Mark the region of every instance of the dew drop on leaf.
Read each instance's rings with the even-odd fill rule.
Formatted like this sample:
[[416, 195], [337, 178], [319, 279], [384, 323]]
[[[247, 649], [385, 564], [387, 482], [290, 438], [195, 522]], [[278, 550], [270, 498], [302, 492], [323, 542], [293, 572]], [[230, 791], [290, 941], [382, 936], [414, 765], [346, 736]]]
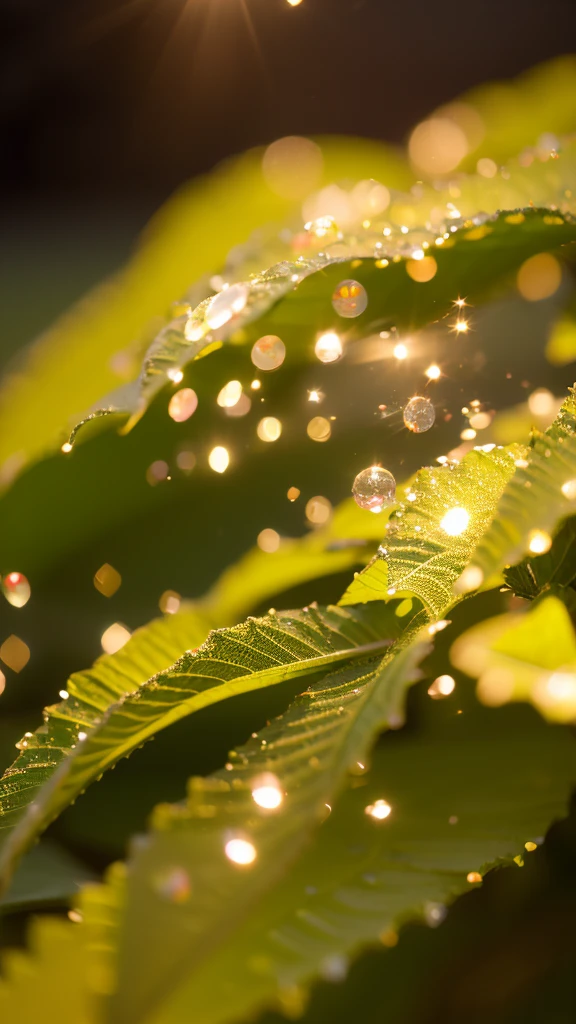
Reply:
[[223, 326], [231, 320], [233, 316], [238, 315], [245, 307], [250, 292], [246, 284], [238, 283], [225, 288], [212, 299], [206, 315], [206, 321], [209, 327], [215, 330]]
[[[267, 335], [260, 338], [254, 345], [251, 352], [251, 359], [253, 364], [259, 369], [265, 371], [272, 371], [280, 367], [284, 361], [286, 353], [286, 348], [284, 342], [278, 337], [274, 335]], [[254, 389], [255, 382], [251, 385]]]
[[242, 838], [236, 837], [228, 840], [225, 845], [225, 853], [229, 860], [238, 865], [243, 866], [247, 866], [253, 863], [256, 859], [257, 853], [255, 846], [249, 841]]
[[337, 287], [332, 296], [332, 305], [336, 313], [343, 318], [354, 318], [360, 315], [366, 310], [368, 303], [368, 298], [367, 293], [362, 284], [352, 279], [348, 279], [341, 282]]
[[403, 418], [405, 426], [414, 433], [420, 433], [429, 430], [433, 425], [435, 421], [435, 411], [433, 403], [427, 397], [415, 396], [407, 403], [404, 409]]
[[8, 603], [17, 608], [23, 607], [28, 601], [31, 595], [31, 588], [28, 579], [22, 573], [16, 572], [9, 572], [2, 580], [2, 591]]
[[383, 507], [391, 504], [395, 501], [396, 483], [394, 476], [387, 470], [379, 466], [372, 466], [360, 472], [355, 478], [352, 489], [354, 500], [359, 507], [377, 513], [381, 512]]

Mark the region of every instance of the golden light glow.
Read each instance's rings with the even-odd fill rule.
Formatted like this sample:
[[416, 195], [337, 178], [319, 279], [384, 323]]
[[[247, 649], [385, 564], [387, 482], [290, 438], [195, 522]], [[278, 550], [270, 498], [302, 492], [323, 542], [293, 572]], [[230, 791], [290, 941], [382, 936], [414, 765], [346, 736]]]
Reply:
[[552, 539], [546, 531], [535, 529], [529, 532], [529, 540], [528, 547], [530, 552], [534, 554], [544, 554], [549, 550], [552, 544]]
[[496, 176], [498, 169], [497, 165], [494, 160], [487, 158], [482, 158], [477, 161], [476, 170], [482, 176], [488, 178], [492, 178]]
[[170, 590], [166, 590], [161, 596], [159, 602], [159, 609], [165, 614], [174, 614], [178, 612], [181, 604], [181, 595], [174, 591]]
[[260, 420], [257, 426], [257, 434], [261, 441], [270, 443], [274, 442], [280, 438], [282, 431], [282, 425], [280, 420], [274, 417], [265, 417]]
[[529, 841], [525, 843], [525, 848], [528, 852], [532, 852], [537, 849], [537, 844], [531, 841]]
[[3, 672], [0, 669], [0, 695], [3, 693], [6, 685], [6, 678]]
[[146, 480], [150, 486], [154, 486], [160, 482], [164, 481], [168, 478], [169, 472], [169, 467], [167, 462], [163, 460], [155, 460], [148, 468], [146, 472]]
[[310, 439], [319, 442], [325, 442], [331, 437], [331, 427], [330, 423], [326, 418], [318, 416], [310, 420], [307, 426], [307, 433]]
[[2, 580], [2, 591], [9, 604], [17, 608], [21, 608], [25, 606], [30, 598], [31, 594], [31, 589], [30, 584], [26, 576], [18, 572], [9, 572]]
[[377, 799], [374, 803], [367, 806], [364, 808], [365, 813], [375, 821], [383, 821], [391, 815], [392, 807], [383, 799]]
[[465, 441], [473, 440], [476, 436], [476, 432], [473, 428], [469, 427], [464, 429], [460, 434], [460, 438]]
[[286, 352], [286, 348], [282, 339], [274, 335], [266, 335], [257, 340], [253, 346], [251, 352], [251, 361], [259, 370], [270, 372], [279, 368], [285, 360]]
[[454, 507], [446, 513], [440, 523], [440, 527], [450, 536], [459, 536], [466, 530], [469, 524], [470, 516], [466, 509], [461, 507]]
[[225, 472], [229, 465], [230, 459], [228, 450], [222, 446], [215, 446], [210, 452], [208, 458], [208, 462], [211, 469], [216, 472], [221, 474]]
[[319, 389], [314, 389], [308, 392], [308, 401], [313, 402], [319, 404], [323, 401], [324, 395]]
[[434, 699], [441, 699], [450, 695], [455, 690], [455, 680], [449, 675], [442, 675], [437, 677], [427, 690], [428, 695]]
[[532, 302], [542, 300], [551, 296], [556, 292], [561, 282], [562, 274], [562, 269], [560, 264], [554, 256], [548, 253], [541, 253], [527, 259], [520, 268], [517, 275], [517, 287], [523, 298]]
[[413, 258], [406, 261], [406, 270], [410, 278], [417, 283], [425, 283], [433, 279], [437, 272], [438, 267], [436, 261], [433, 256], [425, 256], [422, 250], [416, 251], [422, 255], [414, 253]]
[[[267, 147], [262, 160], [263, 175], [270, 189], [282, 198], [295, 200], [305, 198], [318, 184], [321, 178], [323, 169], [323, 158], [321, 148], [310, 139], [297, 136], [289, 136], [277, 140]], [[292, 6], [297, 6], [303, 0], [286, 0]]]
[[287, 492], [287, 496], [289, 501], [294, 502], [299, 497], [301, 492], [298, 488], [291, 486]]
[[562, 485], [561, 490], [564, 496], [570, 501], [576, 501], [576, 478], [568, 481]]
[[471, 416], [469, 421], [470, 427], [477, 431], [485, 429], [491, 424], [492, 418], [491, 414], [486, 412], [478, 412]]
[[472, 871], [467, 874], [467, 882], [471, 884], [482, 883], [482, 875], [476, 871]]
[[243, 390], [240, 381], [232, 380], [227, 383], [219, 392], [217, 398], [217, 405], [225, 409], [233, 407], [238, 403], [242, 395]]
[[61, 447], [61, 451], [66, 454], [72, 451], [73, 445], [69, 442], [65, 442]]
[[260, 532], [257, 538], [257, 545], [264, 553], [272, 553], [278, 550], [281, 539], [279, 534], [274, 529], [266, 528]]
[[252, 797], [255, 803], [264, 810], [275, 810], [279, 808], [283, 802], [284, 796], [279, 780], [273, 774], [266, 773], [254, 780], [252, 791]]
[[330, 331], [319, 336], [315, 345], [315, 355], [322, 363], [330, 363], [339, 359], [343, 353], [343, 348], [341, 340], [336, 332]]
[[0, 658], [8, 668], [17, 673], [19, 673], [26, 665], [30, 658], [30, 650], [27, 644], [18, 637], [12, 633], [3, 643], [0, 647]]
[[256, 379], [255, 379], [251, 382], [251, 386], [250, 384], [252, 390], [258, 390], [261, 388], [261, 384], [260, 380]]
[[167, 372], [168, 378], [174, 383], [178, 384], [183, 380], [184, 374], [181, 369], [174, 368], [170, 368]]
[[223, 326], [244, 309], [249, 295], [249, 287], [242, 283], [236, 283], [226, 287], [214, 296], [210, 303], [206, 312], [206, 322], [211, 330], [216, 330]]
[[478, 588], [482, 585], [484, 578], [483, 572], [478, 566], [470, 565], [464, 570], [459, 578], [454, 585], [454, 593], [467, 593]]
[[240, 838], [232, 838], [225, 845], [225, 853], [229, 860], [240, 866], [248, 866], [254, 862], [257, 856], [257, 852], [255, 847], [250, 841]]
[[399, 343], [395, 345], [393, 352], [395, 358], [399, 360], [403, 360], [407, 358], [409, 353], [406, 345], [402, 343]]
[[101, 639], [101, 645], [104, 652], [110, 655], [115, 653], [121, 649], [127, 642], [130, 638], [131, 634], [129, 630], [120, 623], [114, 623], [103, 632]]
[[122, 583], [122, 579], [121, 575], [114, 567], [105, 562], [96, 572], [93, 579], [94, 586], [99, 593], [108, 598], [114, 595], [117, 591]]
[[557, 404], [552, 392], [545, 388], [539, 388], [530, 394], [528, 401], [528, 407], [531, 414], [538, 417], [553, 417], [556, 411]]
[[434, 117], [420, 123], [413, 131], [410, 137], [408, 147], [410, 159], [417, 169], [427, 174], [434, 175], [443, 175], [455, 169], [468, 153], [469, 145], [464, 131], [453, 121], [447, 118]]
[[332, 516], [333, 507], [330, 501], [326, 498], [322, 496], [315, 496], [307, 502], [305, 511], [308, 522], [313, 525], [317, 526], [326, 524]]
[[453, 329], [457, 334], [466, 333], [469, 331], [469, 325], [468, 321], [462, 318], [458, 318], [454, 324]]
[[168, 406], [168, 412], [170, 417], [176, 422], [184, 422], [192, 416], [198, 405], [198, 399], [194, 390], [190, 388], [184, 388], [176, 392], [170, 399]]
[[439, 367], [435, 364], [431, 364], [425, 371], [425, 375], [431, 380], [438, 380], [441, 375], [441, 371]]

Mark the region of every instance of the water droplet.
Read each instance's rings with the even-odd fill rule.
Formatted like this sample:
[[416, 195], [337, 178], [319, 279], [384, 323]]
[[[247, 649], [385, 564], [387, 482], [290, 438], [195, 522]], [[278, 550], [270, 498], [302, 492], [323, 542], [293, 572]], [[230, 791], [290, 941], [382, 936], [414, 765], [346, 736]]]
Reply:
[[542, 530], [535, 529], [529, 532], [528, 547], [530, 551], [535, 554], [544, 554], [549, 550], [552, 544], [552, 539], [548, 533]]
[[28, 579], [22, 573], [16, 572], [9, 572], [2, 580], [2, 591], [7, 601], [13, 606], [17, 608], [23, 607], [28, 601], [31, 595], [31, 588]]
[[159, 602], [159, 609], [165, 614], [174, 614], [178, 612], [181, 602], [181, 595], [176, 592], [171, 590], [166, 590], [161, 596]]
[[241, 382], [236, 380], [231, 380], [219, 391], [217, 398], [217, 405], [225, 409], [234, 407], [240, 400], [243, 391]]
[[333, 511], [331, 502], [323, 496], [315, 496], [308, 501], [305, 509], [306, 517], [309, 523], [317, 526], [326, 524], [331, 517]]
[[301, 493], [299, 489], [293, 486], [288, 489], [287, 494], [288, 500], [292, 502], [296, 501], [300, 494]]
[[450, 695], [454, 690], [456, 685], [454, 679], [448, 675], [443, 675], [438, 677], [437, 677], [427, 690], [428, 695], [434, 699], [441, 699]]
[[262, 441], [272, 443], [280, 438], [282, 431], [282, 426], [281, 421], [274, 417], [265, 417], [259, 421], [257, 428], [257, 435]]
[[310, 439], [319, 442], [324, 442], [328, 441], [331, 435], [331, 426], [329, 421], [324, 417], [317, 416], [310, 420], [307, 426], [307, 433]]
[[[286, 353], [286, 348], [284, 343], [279, 337], [272, 335], [267, 335], [260, 338], [254, 345], [251, 352], [251, 359], [253, 364], [259, 369], [265, 371], [272, 371], [281, 366], [284, 361]], [[255, 382], [251, 385], [254, 389]]]
[[305, 223], [305, 228], [313, 238], [323, 243], [323, 245], [329, 245], [339, 239], [339, 231], [335, 220], [332, 216], [326, 215]]
[[[318, 337], [315, 346], [315, 355], [322, 363], [330, 363], [338, 360], [343, 355], [343, 348], [341, 340], [336, 332], [330, 331], [324, 333]], [[317, 398], [309, 400], [319, 401]], [[318, 394], [318, 392], [313, 393]]]
[[101, 639], [101, 644], [103, 651], [107, 654], [113, 654], [120, 650], [127, 642], [130, 638], [131, 634], [129, 630], [120, 623], [114, 623], [103, 632]]
[[198, 399], [194, 390], [189, 388], [184, 388], [177, 391], [170, 399], [168, 407], [169, 416], [176, 422], [183, 422], [189, 419], [195, 411], [198, 405]]
[[361, 508], [377, 513], [381, 512], [382, 508], [393, 503], [395, 499], [396, 483], [394, 476], [387, 470], [379, 466], [372, 466], [360, 472], [354, 480], [352, 491], [356, 504]]
[[206, 322], [211, 329], [215, 330], [223, 326], [244, 309], [249, 295], [249, 289], [244, 283], [238, 283], [225, 288], [212, 299], [206, 315]]
[[429, 380], [438, 380], [441, 375], [441, 370], [436, 364], [432, 364], [424, 371]]
[[403, 412], [403, 418], [405, 426], [413, 432], [418, 433], [427, 431], [432, 427], [435, 421], [435, 411], [433, 403], [426, 397], [414, 396], [407, 404]]
[[260, 532], [257, 538], [257, 545], [264, 553], [273, 553], [278, 550], [281, 540], [280, 536], [274, 529], [266, 528]]
[[121, 575], [114, 567], [107, 563], [104, 563], [95, 574], [93, 580], [94, 585], [97, 591], [108, 598], [114, 595], [121, 585], [122, 581]]
[[365, 813], [375, 821], [383, 821], [391, 814], [392, 808], [384, 799], [378, 799], [372, 804], [365, 807]]
[[222, 446], [215, 446], [210, 452], [208, 458], [209, 465], [212, 470], [219, 473], [224, 473], [230, 462], [228, 450]]
[[245, 839], [236, 837], [227, 841], [225, 845], [225, 853], [229, 860], [238, 865], [243, 866], [247, 866], [251, 864], [255, 861], [257, 854], [255, 846], [249, 841]]
[[336, 313], [343, 318], [354, 318], [360, 315], [366, 310], [368, 303], [368, 296], [366, 291], [362, 284], [352, 279], [348, 279], [341, 282], [337, 287], [332, 296], [332, 305]]
[[265, 773], [254, 780], [251, 791], [254, 802], [260, 807], [265, 810], [277, 810], [283, 802], [284, 796], [281, 785], [277, 777], [270, 773]]

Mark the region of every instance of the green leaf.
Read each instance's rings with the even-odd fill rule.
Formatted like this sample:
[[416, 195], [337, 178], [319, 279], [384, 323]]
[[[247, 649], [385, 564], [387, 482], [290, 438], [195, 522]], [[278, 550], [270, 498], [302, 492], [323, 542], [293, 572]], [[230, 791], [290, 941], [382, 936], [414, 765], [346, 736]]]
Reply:
[[487, 620], [466, 631], [452, 646], [450, 656], [455, 666], [478, 680], [478, 695], [485, 704], [496, 706], [512, 701], [530, 701], [550, 721], [571, 722], [576, 721], [576, 637], [569, 613], [564, 603], [557, 596], [549, 596], [536, 603], [527, 614], [512, 613]]
[[46, 1015], [57, 1011], [58, 1024], [97, 1024], [94, 1002], [90, 995], [89, 974], [86, 951], [83, 944], [83, 933], [71, 923], [56, 917], [42, 917], [33, 920], [28, 935], [29, 950], [7, 950], [1, 956], [2, 974], [0, 981], [0, 1013], [4, 1021], [51, 1019]]
[[556, 535], [549, 551], [539, 556], [529, 556], [517, 565], [505, 570], [504, 579], [517, 596], [532, 600], [551, 588], [560, 588], [565, 602], [571, 600], [565, 590], [576, 578], [576, 518], [572, 517], [563, 524]]
[[[420, 227], [407, 235], [399, 228], [381, 243], [384, 222], [374, 221], [359, 239], [356, 234], [324, 253], [297, 260], [285, 260], [233, 287], [227, 300], [224, 291], [198, 305], [192, 314], [176, 318], [161, 331], [146, 353], [139, 380], [109, 395], [78, 421], [69, 439], [73, 442], [79, 429], [95, 417], [113, 413], [131, 414], [128, 427], [139, 419], [152, 399], [186, 364], [215, 350], [231, 338], [248, 345], [267, 334], [280, 335], [294, 357], [304, 358], [311, 353], [317, 332], [341, 328], [342, 322], [332, 308], [331, 297], [341, 281], [352, 278], [362, 283], [369, 296], [367, 311], [346, 323], [346, 344], [388, 325], [411, 329], [454, 312], [454, 297], [464, 293], [474, 301], [500, 282], [531, 255], [576, 240], [576, 225], [561, 213], [528, 207], [524, 212], [477, 214], [480, 208], [497, 209], [500, 205], [495, 196], [486, 207], [473, 206], [474, 214], [457, 228], [452, 219], [444, 221], [433, 229]], [[412, 254], [426, 241], [438, 269], [432, 280], [416, 282]], [[412, 221], [419, 225], [429, 222], [431, 205], [443, 202], [434, 192], [424, 202], [401, 205], [397, 217], [412, 209]], [[573, 181], [576, 160], [572, 154], [567, 162], [567, 180]], [[223, 326], [215, 326], [223, 302], [226, 308]], [[233, 300], [238, 303], [238, 312], [233, 312]], [[365, 257], [376, 252], [378, 259]], [[482, 193], [475, 190], [478, 202]]]
[[[287, 868], [309, 842], [336, 794], [341, 790], [350, 771], [360, 771], [378, 732], [385, 726], [398, 726], [403, 722], [405, 689], [417, 677], [416, 666], [428, 649], [428, 643], [418, 639], [418, 616], [386, 656], [347, 666], [317, 682], [282, 715], [239, 750], [231, 753], [229, 766], [207, 779], [190, 780], [186, 805], [157, 807], [154, 818], [156, 831], [131, 864], [127, 876], [125, 940], [129, 951], [136, 933], [152, 914], [166, 939], [155, 957], [150, 946], [142, 951], [142, 977], [136, 994], [132, 983], [135, 960], [121, 957], [127, 971], [112, 1012], [112, 1020], [139, 1021], [148, 1007], [162, 997], [167, 981], [192, 973], [210, 947], [221, 944], [254, 900], [281, 880]], [[241, 868], [224, 854], [225, 843], [243, 839], [256, 857], [254, 869]], [[255, 779], [276, 792], [282, 804], [276, 813], [262, 810], [253, 798]], [[190, 913], [174, 914], [175, 905], [183, 896], [172, 892], [172, 886], [186, 886], [186, 879], [195, 890]], [[381, 627], [389, 637], [399, 632], [398, 619], [391, 607], [380, 609]]]
[[[147, 628], [135, 637], [123, 663], [124, 676], [118, 670], [117, 663], [104, 658], [96, 663], [97, 673], [81, 673], [71, 679], [69, 697], [47, 711], [45, 726], [21, 740], [21, 755], [3, 777], [0, 792], [2, 811], [0, 818], [0, 874], [5, 884], [18, 857], [38, 834], [95, 779], [161, 729], [205, 706], [238, 694], [312, 674], [325, 666], [384, 650], [391, 640], [379, 630], [381, 615], [330, 608], [324, 610], [310, 609], [252, 619], [232, 629], [214, 631], [198, 650], [185, 653], [170, 669], [154, 673], [156, 662], [166, 665], [167, 651], [150, 642]], [[151, 655], [152, 672], [148, 672], [149, 661], [141, 657], [140, 647], [145, 645]]]
[[[89, 670], [76, 673], [68, 679], [66, 696], [60, 703], [44, 710], [44, 723], [33, 733], [26, 733], [18, 744], [19, 756], [0, 781], [0, 863], [5, 885], [13, 866], [12, 860], [30, 841], [29, 833], [38, 834], [55, 815], [43, 803], [55, 785], [55, 776], [59, 768], [66, 775], [68, 760], [78, 755], [89, 734], [102, 720], [111, 707], [127, 695], [138, 691], [139, 686], [179, 657], [185, 650], [202, 642], [210, 627], [198, 612], [192, 611], [156, 620], [134, 634], [123, 648], [115, 654], [100, 657]], [[20, 841], [15, 838], [15, 830], [23, 837]]]
[[377, 556], [352, 582], [341, 600], [344, 605], [377, 600], [386, 600], [391, 596], [417, 596], [424, 604], [430, 616], [441, 618], [456, 600], [454, 586], [468, 562], [472, 552], [492, 520], [500, 496], [515, 470], [515, 461], [524, 451], [517, 446], [505, 448], [493, 447], [488, 451], [475, 449], [463, 458], [460, 463], [422, 469], [410, 486], [405, 500], [390, 517], [386, 536]]
[[77, 896], [81, 886], [94, 879], [93, 873], [80, 863], [67, 851], [46, 839], [30, 850], [23, 859], [8, 891], [0, 900], [0, 911], [7, 912], [29, 908], [69, 906]]
[[487, 581], [504, 567], [519, 562], [528, 550], [535, 554], [545, 553], [551, 546], [551, 535], [561, 521], [574, 513], [576, 499], [576, 410], [574, 394], [572, 389], [556, 420], [545, 433], [534, 438], [532, 449], [525, 459], [518, 460], [519, 466], [502, 495], [493, 520], [472, 556], [471, 563]]
[[[194, 1010], [206, 1024], [218, 1024], [248, 1016], [279, 999], [287, 1011], [302, 1005], [301, 986], [318, 973], [338, 979], [349, 958], [368, 942], [396, 940], [390, 931], [409, 918], [425, 914], [433, 924], [442, 918], [443, 904], [470, 887], [467, 875], [501, 859], [519, 856], [525, 842], [539, 839], [550, 820], [564, 810], [573, 774], [573, 740], [567, 731], [552, 729], [517, 707], [496, 713], [469, 706], [460, 714], [437, 702], [425, 716], [426, 728], [385, 739], [374, 753], [369, 774], [358, 774], [292, 872], [277, 876], [304, 838], [292, 829], [304, 827], [307, 796], [316, 806], [329, 797], [321, 778], [345, 741], [349, 764], [358, 756], [361, 718], [350, 724], [358, 708], [345, 696], [363, 683], [341, 673], [314, 686], [286, 714], [237, 753], [233, 770], [191, 782], [187, 804], [157, 809], [155, 833], [139, 845], [128, 865], [125, 894], [112, 896], [110, 887], [93, 888], [85, 911], [88, 925], [101, 898], [107, 907], [107, 933], [102, 942], [113, 965], [119, 941], [120, 991], [114, 1002], [113, 1021], [176, 1024]], [[274, 771], [286, 796], [281, 808], [264, 816], [249, 798], [261, 770]], [[226, 863], [223, 844], [238, 831], [255, 844], [258, 856], [251, 866], [239, 868]], [[368, 713], [373, 695], [383, 709], [391, 696], [398, 707], [404, 687], [399, 685], [356, 697]], [[302, 744], [295, 716], [318, 699], [322, 702], [307, 729], [308, 744]], [[393, 808], [389, 817], [379, 823], [364, 812], [382, 798]], [[347, 709], [330, 723], [330, 701]], [[321, 761], [313, 775], [305, 761], [311, 752]], [[160, 950], [153, 936], [165, 935], [170, 948]], [[251, 898], [250, 916], [242, 920], [239, 909]], [[395, 662], [390, 661], [381, 682], [385, 684]], [[255, 898], [264, 886], [271, 886], [259, 901]]]
[[[0, 486], [9, 483], [25, 465], [62, 443], [70, 420], [75, 419], [109, 390], [120, 386], [136, 375], [142, 354], [170, 312], [171, 304], [182, 297], [193, 306], [212, 291], [206, 276], [222, 269], [229, 253], [265, 225], [262, 235], [278, 236], [278, 224], [294, 214], [298, 204], [273, 192], [262, 173], [263, 149], [259, 148], [224, 162], [211, 173], [185, 184], [151, 220], [129, 265], [118, 276], [95, 289], [28, 349], [14, 372], [7, 376], [0, 391]], [[343, 179], [380, 177], [392, 188], [407, 187], [412, 180], [400, 151], [372, 140], [329, 137], [318, 140], [321, 151], [320, 185]], [[247, 247], [253, 257], [254, 242]]]

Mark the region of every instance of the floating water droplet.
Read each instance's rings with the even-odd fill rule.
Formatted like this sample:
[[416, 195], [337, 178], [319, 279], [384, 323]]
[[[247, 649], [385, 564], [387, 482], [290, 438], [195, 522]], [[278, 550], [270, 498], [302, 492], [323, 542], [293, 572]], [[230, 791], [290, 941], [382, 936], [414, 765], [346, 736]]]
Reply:
[[260, 532], [257, 538], [257, 544], [260, 549], [266, 553], [272, 553], [278, 550], [281, 540], [280, 535], [274, 530], [270, 528], [266, 528]]
[[379, 466], [372, 466], [360, 472], [356, 477], [353, 484], [352, 493], [355, 501], [358, 506], [376, 513], [381, 512], [383, 507], [391, 504], [395, 501], [396, 483], [394, 476], [387, 470]]
[[161, 596], [159, 602], [159, 609], [165, 614], [174, 614], [178, 612], [181, 602], [181, 595], [176, 592], [171, 590], [166, 590]]
[[219, 391], [217, 398], [217, 405], [225, 409], [234, 407], [240, 400], [243, 391], [241, 382], [236, 380], [231, 380]]
[[212, 299], [206, 315], [206, 321], [209, 327], [215, 330], [223, 326], [244, 309], [249, 295], [249, 289], [244, 283], [236, 283], [224, 289]]
[[288, 489], [287, 494], [288, 500], [292, 502], [296, 501], [300, 494], [301, 493], [299, 489], [293, 486]]
[[441, 370], [436, 364], [432, 364], [424, 371], [429, 380], [438, 380], [441, 375]]
[[318, 337], [315, 346], [315, 355], [322, 363], [330, 363], [338, 360], [343, 355], [343, 348], [341, 340], [336, 332], [330, 331], [324, 333]]
[[307, 433], [310, 438], [311, 439], [318, 442], [326, 442], [331, 437], [331, 426], [329, 421], [324, 417], [317, 416], [310, 420], [307, 426]]
[[406, 405], [403, 412], [403, 418], [405, 426], [413, 432], [418, 433], [427, 431], [432, 427], [435, 421], [435, 411], [433, 403], [427, 397], [415, 396]]
[[106, 654], [113, 654], [120, 650], [127, 642], [130, 638], [131, 634], [129, 630], [120, 623], [114, 623], [103, 632], [101, 639], [101, 644], [102, 648]]
[[22, 573], [16, 572], [9, 572], [2, 580], [2, 591], [7, 601], [13, 606], [17, 608], [23, 607], [28, 601], [31, 595], [31, 588], [28, 579]]
[[326, 524], [329, 520], [333, 511], [331, 502], [323, 496], [315, 496], [307, 502], [305, 510], [307, 519], [309, 523], [317, 526]]
[[448, 675], [443, 675], [438, 677], [437, 677], [427, 690], [428, 695], [435, 699], [441, 699], [451, 694], [454, 690], [456, 685], [454, 679]]
[[341, 282], [337, 287], [332, 296], [332, 305], [336, 313], [343, 318], [354, 318], [360, 315], [366, 310], [368, 303], [368, 296], [366, 291], [362, 284], [352, 279], [348, 279]]
[[209, 465], [212, 470], [219, 473], [224, 473], [228, 467], [230, 459], [228, 450], [222, 446], [215, 446], [210, 452], [208, 458]]
[[259, 421], [257, 428], [257, 436], [263, 441], [271, 443], [279, 439], [282, 432], [282, 426], [281, 421], [274, 417], [265, 417]]
[[198, 405], [198, 399], [194, 390], [190, 388], [184, 388], [177, 391], [170, 399], [168, 407], [169, 416], [176, 422], [184, 422], [192, 416]]
[[530, 394], [528, 401], [528, 407], [531, 414], [538, 417], [547, 417], [552, 418], [556, 412], [558, 404], [551, 391], [545, 388], [539, 388]]
[[243, 866], [247, 866], [253, 863], [257, 855], [256, 847], [248, 840], [236, 837], [228, 840], [225, 846], [225, 853], [229, 860], [238, 865]]
[[3, 643], [0, 647], [0, 658], [13, 672], [20, 672], [28, 662], [30, 658], [30, 650], [27, 644], [15, 635], [10, 635]]
[[121, 575], [114, 567], [106, 563], [98, 569], [93, 578], [94, 585], [98, 592], [109, 598], [115, 594], [121, 585], [122, 581]]
[[[281, 366], [284, 361], [286, 354], [286, 348], [284, 342], [278, 337], [274, 335], [267, 335], [260, 338], [254, 345], [251, 352], [251, 359], [253, 364], [259, 369], [265, 371], [272, 371]], [[252, 382], [252, 387], [255, 388], [256, 382]], [[257, 386], [260, 387], [259, 381]]]

